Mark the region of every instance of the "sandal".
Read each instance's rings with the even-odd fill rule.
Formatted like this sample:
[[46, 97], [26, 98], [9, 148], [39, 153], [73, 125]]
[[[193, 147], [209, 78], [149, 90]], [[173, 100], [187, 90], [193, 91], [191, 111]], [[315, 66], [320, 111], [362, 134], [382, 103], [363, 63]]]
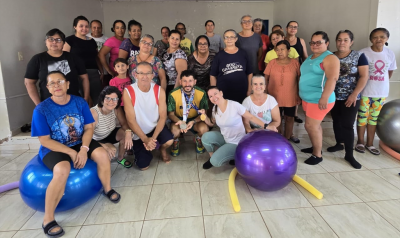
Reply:
[[355, 147], [355, 151], [359, 152], [360, 153], [365, 153], [365, 146], [362, 144], [357, 144]]
[[300, 143], [300, 140], [296, 137], [293, 135], [289, 138], [289, 141], [293, 141], [291, 142], [298, 144], [296, 143]]
[[370, 147], [367, 146], [365, 147], [371, 154], [376, 155], [380, 155], [380, 153], [379, 149], [378, 149], [373, 146], [368, 146]]
[[125, 168], [129, 168], [132, 167], [132, 163], [126, 159], [124, 157], [123, 159], [119, 161], [117, 158], [117, 163], [118, 163], [125, 167]]
[[[109, 200], [114, 203], [118, 203], [120, 201], [121, 197], [122, 196], [113, 189], [111, 189], [111, 190], [107, 192], [107, 195], [103, 189], [103, 195], [107, 197], [108, 197]], [[119, 195], [116, 197], [118, 198], [112, 199], [112, 196], [115, 194]]]
[[[43, 223], [42, 226], [42, 227], [46, 236], [49, 237], [53, 238], [54, 237], [60, 237], [64, 235], [65, 233], [61, 226], [57, 225], [59, 224], [54, 220], [46, 224], [46, 226], [45, 227]], [[52, 232], [53, 228], [54, 229], [59, 227], [60, 229], [60, 230], [56, 232]]]

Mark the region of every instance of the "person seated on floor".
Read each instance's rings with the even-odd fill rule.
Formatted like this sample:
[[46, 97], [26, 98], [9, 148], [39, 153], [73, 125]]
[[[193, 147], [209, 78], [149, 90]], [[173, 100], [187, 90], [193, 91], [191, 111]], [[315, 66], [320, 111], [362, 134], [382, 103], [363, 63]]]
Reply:
[[179, 141], [179, 137], [181, 133], [186, 133], [190, 130], [195, 136], [196, 148], [196, 152], [200, 154], [204, 153], [205, 149], [202, 144], [201, 137], [205, 132], [210, 130], [203, 120], [205, 120], [205, 114], [208, 109], [208, 99], [205, 91], [196, 86], [196, 81], [194, 72], [190, 70], [184, 70], [180, 76], [180, 86], [172, 90], [168, 97], [168, 116], [171, 121], [171, 125], [170, 127], [171, 131], [174, 136], [174, 142], [171, 151], [171, 156], [177, 156], [180, 154]]
[[[202, 141], [211, 158], [203, 164], [203, 169], [209, 169], [214, 166], [219, 167], [225, 162], [230, 161], [230, 164], [234, 164], [235, 153], [238, 143], [246, 133], [243, 123], [243, 118], [249, 120], [262, 128], [271, 130], [277, 132], [276, 127], [265, 123], [256, 116], [247, 111], [245, 107], [239, 103], [235, 101], [224, 99], [222, 91], [215, 86], [210, 86], [208, 90], [208, 95], [214, 106], [212, 114], [212, 119], [206, 117], [205, 122], [208, 126], [212, 126], [216, 123], [220, 128], [221, 131], [210, 131], [205, 133], [202, 137]], [[217, 145], [218, 149], [215, 148]]]
[[134, 131], [134, 139], [133, 149], [135, 157], [135, 164], [142, 170], [147, 170], [153, 157], [151, 151], [154, 150], [159, 145], [162, 158], [164, 162], [168, 163], [171, 161], [166, 149], [172, 145], [173, 141], [173, 135], [165, 125], [167, 117], [166, 95], [164, 89], [163, 89], [152, 81], [154, 74], [151, 63], [143, 61], [138, 64], [134, 73], [137, 81], [131, 85], [126, 87], [123, 96], [124, 108], [129, 127]]
[[84, 167], [88, 158], [92, 159], [97, 165], [98, 175], [104, 189], [103, 193], [113, 202], [118, 203], [122, 196], [112, 189], [110, 183], [111, 174], [110, 161], [106, 151], [98, 142], [92, 139], [93, 133], [93, 124], [94, 120], [87, 103], [83, 98], [76, 96], [67, 94], [70, 83], [62, 72], [56, 71], [51, 71], [47, 77], [47, 88], [52, 96], [48, 98], [36, 106], [33, 113], [32, 122], [32, 137], [37, 136], [41, 144], [39, 152], [39, 156], [46, 167], [53, 171], [53, 178], [49, 184], [46, 192], [44, 220], [42, 226], [45, 234], [50, 237], [59, 237], [63, 235], [64, 231], [61, 226], [56, 223], [54, 214], [56, 208], [64, 193], [66, 183], [72, 166], [76, 169], [80, 169]]
[[[100, 143], [107, 152], [111, 161], [116, 155], [116, 149], [113, 144], [119, 143], [119, 148], [117, 162], [127, 168], [132, 166], [131, 162], [124, 158], [125, 151], [132, 148], [132, 132], [129, 128], [126, 122], [125, 115], [120, 106], [122, 95], [118, 88], [111, 86], [107, 86], [101, 91], [97, 105], [91, 108], [90, 110], [95, 121], [93, 124], [94, 130], [93, 139]], [[118, 120], [121, 127], [117, 127], [116, 120]]]

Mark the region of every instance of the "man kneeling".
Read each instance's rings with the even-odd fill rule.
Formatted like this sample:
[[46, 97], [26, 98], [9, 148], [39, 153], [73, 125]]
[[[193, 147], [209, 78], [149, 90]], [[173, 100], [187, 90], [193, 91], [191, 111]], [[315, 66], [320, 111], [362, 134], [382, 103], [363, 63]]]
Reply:
[[208, 102], [207, 95], [203, 90], [196, 86], [195, 87], [196, 81], [193, 71], [186, 70], [181, 73], [180, 80], [181, 86], [172, 90], [168, 98], [168, 118], [172, 121], [170, 127], [174, 137], [174, 142], [171, 151], [171, 156], [177, 156], [180, 154], [179, 143], [179, 137], [181, 133], [186, 133], [190, 130], [195, 134], [196, 152], [200, 154], [204, 153], [205, 149], [201, 141], [201, 136], [209, 130], [208, 126], [204, 123], [206, 110], [208, 110]]
[[125, 88], [123, 95], [124, 108], [129, 127], [134, 131], [134, 143], [132, 148], [134, 152], [136, 165], [142, 170], [146, 170], [149, 166], [153, 156], [151, 151], [157, 148], [157, 142], [160, 146], [160, 151], [164, 162], [169, 163], [170, 159], [166, 150], [173, 142], [173, 137], [171, 133], [165, 125], [167, 117], [166, 97], [165, 92], [160, 86], [152, 82], [154, 75], [152, 67], [148, 62], [140, 62], [135, 69], [134, 75], [137, 81], [133, 84]]

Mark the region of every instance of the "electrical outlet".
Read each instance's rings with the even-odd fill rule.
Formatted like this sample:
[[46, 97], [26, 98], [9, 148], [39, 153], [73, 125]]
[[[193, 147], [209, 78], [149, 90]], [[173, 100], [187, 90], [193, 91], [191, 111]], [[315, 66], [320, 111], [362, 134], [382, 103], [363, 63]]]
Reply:
[[19, 61], [23, 61], [23, 56], [22, 52], [18, 52], [18, 59]]

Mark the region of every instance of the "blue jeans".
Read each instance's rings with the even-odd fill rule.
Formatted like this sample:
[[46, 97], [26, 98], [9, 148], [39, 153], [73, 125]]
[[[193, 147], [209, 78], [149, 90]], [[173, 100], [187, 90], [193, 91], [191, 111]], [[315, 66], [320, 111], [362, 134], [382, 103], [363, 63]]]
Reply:
[[[209, 131], [202, 135], [201, 139], [203, 144], [205, 148], [208, 152], [214, 152], [210, 159], [211, 164], [215, 167], [219, 167], [224, 163], [235, 158], [235, 153], [237, 146], [237, 144], [226, 143], [221, 133], [217, 131]], [[216, 151], [215, 146], [219, 147]]]

